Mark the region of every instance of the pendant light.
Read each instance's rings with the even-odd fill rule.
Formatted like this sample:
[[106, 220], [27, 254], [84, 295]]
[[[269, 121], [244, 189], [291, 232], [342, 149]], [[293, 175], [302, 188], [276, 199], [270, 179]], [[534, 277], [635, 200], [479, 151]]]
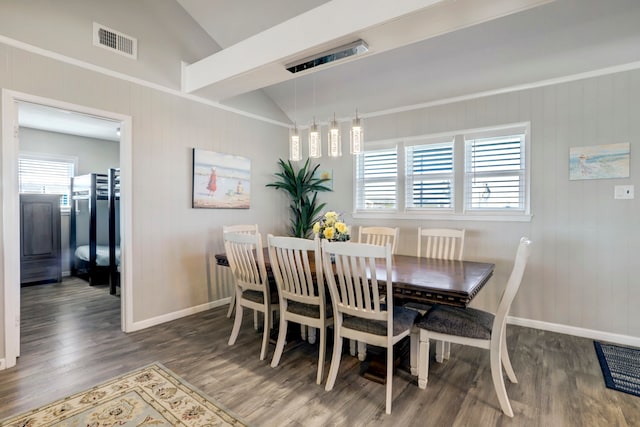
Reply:
[[308, 139], [309, 147], [309, 158], [320, 158], [322, 154], [321, 145], [321, 137], [318, 126], [315, 121], [315, 116], [313, 122], [309, 128], [309, 135]]
[[297, 124], [294, 124], [294, 128], [291, 131], [289, 145], [289, 159], [292, 161], [300, 161], [302, 158], [302, 156], [299, 131], [298, 132]]
[[329, 126], [327, 147], [328, 155], [331, 157], [338, 157], [342, 155], [341, 148], [341, 138], [339, 125], [335, 117], [335, 112], [333, 119], [329, 122]]
[[[294, 121], [294, 128], [291, 130], [289, 138], [289, 157], [290, 161], [300, 161], [302, 158], [302, 153], [300, 141], [300, 137], [299, 132], [297, 126], [297, 122]], [[294, 120], [297, 116], [297, 83], [294, 78]]]
[[355, 117], [352, 122], [350, 133], [350, 154], [355, 155], [361, 154], [363, 151], [363, 129], [361, 121], [362, 120], [358, 117], [357, 108]]

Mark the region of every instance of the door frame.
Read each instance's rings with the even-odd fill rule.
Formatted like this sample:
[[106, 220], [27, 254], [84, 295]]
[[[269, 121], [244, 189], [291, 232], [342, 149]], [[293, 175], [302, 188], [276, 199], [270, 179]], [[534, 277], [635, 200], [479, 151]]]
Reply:
[[19, 231], [20, 227], [18, 177], [19, 136], [18, 131], [18, 102], [29, 102], [121, 122], [119, 151], [121, 176], [120, 217], [121, 251], [121, 329], [125, 332], [133, 331], [133, 306], [132, 277], [132, 186], [132, 120], [131, 116], [14, 91], [2, 88], [2, 208], [2, 238], [0, 249], [2, 261], [4, 316], [4, 329], [5, 369], [14, 366], [20, 353], [20, 250]]

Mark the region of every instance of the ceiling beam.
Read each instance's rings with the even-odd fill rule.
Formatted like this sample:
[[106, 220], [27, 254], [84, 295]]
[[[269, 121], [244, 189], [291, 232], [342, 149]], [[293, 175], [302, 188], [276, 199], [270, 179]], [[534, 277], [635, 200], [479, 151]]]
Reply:
[[540, 5], [553, 0], [491, 0], [487, 1], [467, 0], [404, 0], [399, 2], [384, 0], [331, 0], [323, 5], [297, 16], [197, 62], [183, 67], [182, 90], [187, 93], [199, 91], [210, 99], [221, 100], [291, 79], [295, 76], [286, 70], [286, 65], [330, 48], [361, 39], [369, 44], [369, 52], [306, 71], [299, 74], [314, 72], [331, 66], [400, 47], [438, 35]]

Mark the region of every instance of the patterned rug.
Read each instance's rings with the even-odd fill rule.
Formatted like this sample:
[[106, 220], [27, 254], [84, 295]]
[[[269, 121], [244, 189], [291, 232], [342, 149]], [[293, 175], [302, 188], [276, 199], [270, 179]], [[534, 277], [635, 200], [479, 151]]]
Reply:
[[637, 396], [640, 396], [640, 349], [625, 347], [594, 341], [595, 349], [598, 357], [605, 381], [606, 387], [612, 389]]
[[62, 399], [42, 407], [0, 422], [2, 426], [34, 427], [39, 426], [89, 426], [93, 427], [132, 426], [246, 426], [236, 416], [212, 401], [159, 363], [155, 363], [79, 393]]

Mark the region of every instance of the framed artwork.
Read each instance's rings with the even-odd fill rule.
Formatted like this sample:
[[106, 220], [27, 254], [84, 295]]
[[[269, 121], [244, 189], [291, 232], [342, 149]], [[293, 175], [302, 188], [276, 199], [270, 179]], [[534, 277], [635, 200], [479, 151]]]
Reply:
[[614, 144], [580, 147], [570, 147], [569, 164], [570, 180], [602, 179], [613, 178], [628, 178], [630, 175], [630, 143], [619, 143]]
[[324, 169], [318, 168], [314, 174], [314, 178], [322, 179], [326, 179], [328, 180], [322, 183], [322, 184], [327, 187], [332, 191], [333, 191], [333, 174], [332, 169]]
[[192, 208], [201, 208], [250, 209], [250, 159], [239, 156], [198, 149], [193, 149], [193, 165]]

